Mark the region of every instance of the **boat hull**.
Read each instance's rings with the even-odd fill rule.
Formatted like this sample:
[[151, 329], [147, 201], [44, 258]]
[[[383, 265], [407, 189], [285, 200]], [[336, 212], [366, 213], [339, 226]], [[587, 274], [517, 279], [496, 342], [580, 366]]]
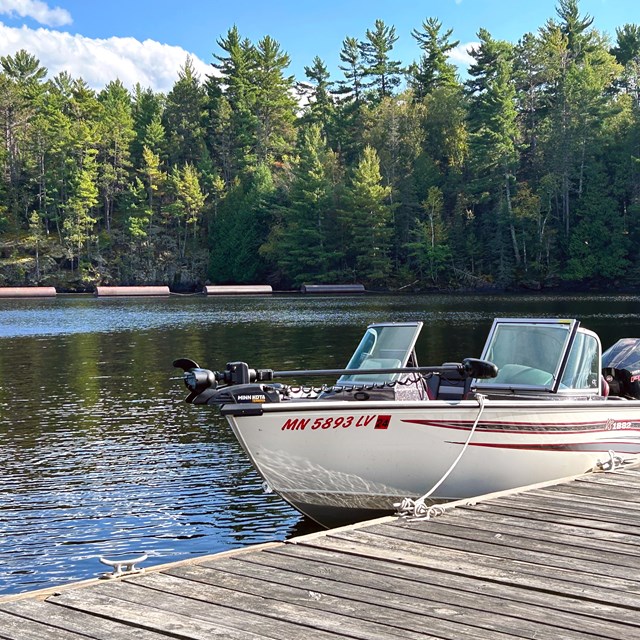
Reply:
[[609, 460], [611, 451], [623, 458], [635, 458], [640, 452], [640, 401], [592, 400], [493, 401], [486, 399], [482, 408], [478, 401], [370, 402], [300, 401], [264, 404], [258, 412], [246, 412], [231, 406], [223, 410], [234, 433], [266, 483], [295, 508], [325, 526], [337, 526], [394, 511], [394, 504], [406, 497], [419, 498], [440, 481], [470, 440], [454, 469], [430, 497], [436, 501], [461, 499], [584, 473]]

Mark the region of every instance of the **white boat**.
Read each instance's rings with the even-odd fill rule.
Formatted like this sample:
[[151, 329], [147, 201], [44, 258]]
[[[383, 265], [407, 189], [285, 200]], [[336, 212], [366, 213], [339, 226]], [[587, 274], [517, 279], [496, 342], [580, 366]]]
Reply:
[[[580, 474], [617, 459], [635, 459], [640, 453], [640, 339], [621, 339], [603, 355], [598, 335], [581, 327], [577, 319], [495, 319], [480, 360], [471, 359], [432, 367], [419, 367], [414, 347], [423, 323], [376, 323], [369, 327], [345, 370], [297, 371], [255, 370], [240, 362], [230, 363], [220, 373], [201, 368], [192, 360], [180, 359], [173, 364], [184, 369], [189, 403], [218, 405], [251, 461], [269, 487], [299, 511], [327, 527], [387, 514], [403, 499], [455, 500]], [[290, 386], [275, 380], [340, 375], [336, 383], [319, 389]]]

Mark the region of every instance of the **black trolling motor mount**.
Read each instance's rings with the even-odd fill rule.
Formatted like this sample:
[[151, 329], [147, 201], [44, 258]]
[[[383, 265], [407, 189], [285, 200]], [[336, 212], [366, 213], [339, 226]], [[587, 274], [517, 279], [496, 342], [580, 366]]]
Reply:
[[245, 362], [235, 362], [227, 363], [224, 371], [213, 371], [199, 367], [195, 361], [185, 358], [179, 358], [172, 363], [174, 367], [183, 369], [185, 384], [191, 392], [200, 392], [209, 388], [215, 389], [219, 387], [219, 383], [229, 386], [233, 385], [248, 384], [254, 382], [267, 382], [274, 379], [274, 371], [270, 369], [251, 369]]
[[256, 370], [249, 368], [245, 362], [228, 362], [224, 371], [213, 371], [199, 367], [195, 361], [185, 358], [174, 360], [174, 367], [183, 369], [185, 385], [190, 393], [186, 399], [186, 403], [219, 405], [244, 403], [259, 404], [267, 402], [280, 402], [280, 394], [285, 387], [277, 383], [271, 383], [275, 373], [269, 369]]
[[[271, 369], [252, 369], [244, 362], [229, 362], [223, 371], [213, 371], [202, 368], [193, 360], [181, 357], [173, 362], [174, 367], [183, 369], [185, 386], [191, 391], [186, 402], [193, 402], [195, 398], [208, 390], [207, 399], [215, 390], [235, 386], [248, 385], [258, 383], [270, 383], [276, 378], [291, 378], [309, 376], [330, 376], [359, 375], [377, 373], [404, 373], [445, 374], [454, 371], [466, 378], [494, 378], [499, 370], [493, 363], [473, 358], [466, 358], [460, 363], [451, 363], [441, 366], [368, 369], [340, 369], [275, 371]], [[198, 403], [204, 402], [206, 398], [200, 398]], [[261, 385], [264, 389], [267, 385]]]

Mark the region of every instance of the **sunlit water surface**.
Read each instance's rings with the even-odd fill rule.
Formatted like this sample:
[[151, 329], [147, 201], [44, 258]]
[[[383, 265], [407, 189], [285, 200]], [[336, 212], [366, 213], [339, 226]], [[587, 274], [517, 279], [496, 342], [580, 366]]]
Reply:
[[97, 560], [102, 555], [147, 552], [148, 566], [267, 541], [282, 540], [310, 528], [299, 515], [274, 494], [267, 494], [223, 419], [213, 409], [184, 404], [185, 390], [170, 362], [176, 357], [187, 356], [210, 368], [223, 368], [227, 361], [244, 360], [252, 366], [279, 369], [344, 367], [367, 323], [384, 320], [421, 320], [426, 323], [418, 353], [421, 364], [435, 364], [478, 355], [494, 316], [546, 316], [575, 317], [599, 333], [605, 346], [624, 336], [640, 336], [639, 296], [437, 296], [410, 297], [372, 296], [335, 298], [295, 296], [251, 297], [174, 297], [158, 299], [102, 299], [70, 296], [44, 300], [0, 300], [0, 595], [55, 585], [95, 576], [106, 569]]

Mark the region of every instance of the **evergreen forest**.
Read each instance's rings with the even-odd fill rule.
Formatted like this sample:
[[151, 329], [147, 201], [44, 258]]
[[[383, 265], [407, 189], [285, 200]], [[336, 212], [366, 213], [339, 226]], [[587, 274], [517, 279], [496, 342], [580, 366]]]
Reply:
[[373, 290], [416, 291], [469, 288], [630, 287], [640, 283], [640, 25], [623, 24], [611, 35], [597, 31], [576, 0], [559, 0], [554, 13], [535, 33], [525, 33], [517, 43], [498, 40], [480, 27], [471, 63], [463, 78], [448, 56], [459, 43], [438, 17], [418, 18], [411, 34], [418, 53], [416, 60], [397, 60], [393, 48], [399, 37], [393, 25], [378, 20], [361, 34], [343, 38], [338, 77], [332, 77], [321, 58], [310, 60], [302, 80], [289, 75], [290, 57], [270, 35], [252, 43], [234, 26], [212, 43], [211, 74], [200, 78], [187, 58], [172, 89], [166, 95], [137, 85], [131, 92], [116, 78], [99, 91], [64, 72], [52, 78], [36, 57], [24, 50], [0, 58], [0, 286], [53, 285], [69, 291], [86, 291], [99, 284], [168, 284], [176, 290], [194, 290], [205, 284], [270, 284], [278, 290], [296, 289], [303, 283], [361, 283]]

